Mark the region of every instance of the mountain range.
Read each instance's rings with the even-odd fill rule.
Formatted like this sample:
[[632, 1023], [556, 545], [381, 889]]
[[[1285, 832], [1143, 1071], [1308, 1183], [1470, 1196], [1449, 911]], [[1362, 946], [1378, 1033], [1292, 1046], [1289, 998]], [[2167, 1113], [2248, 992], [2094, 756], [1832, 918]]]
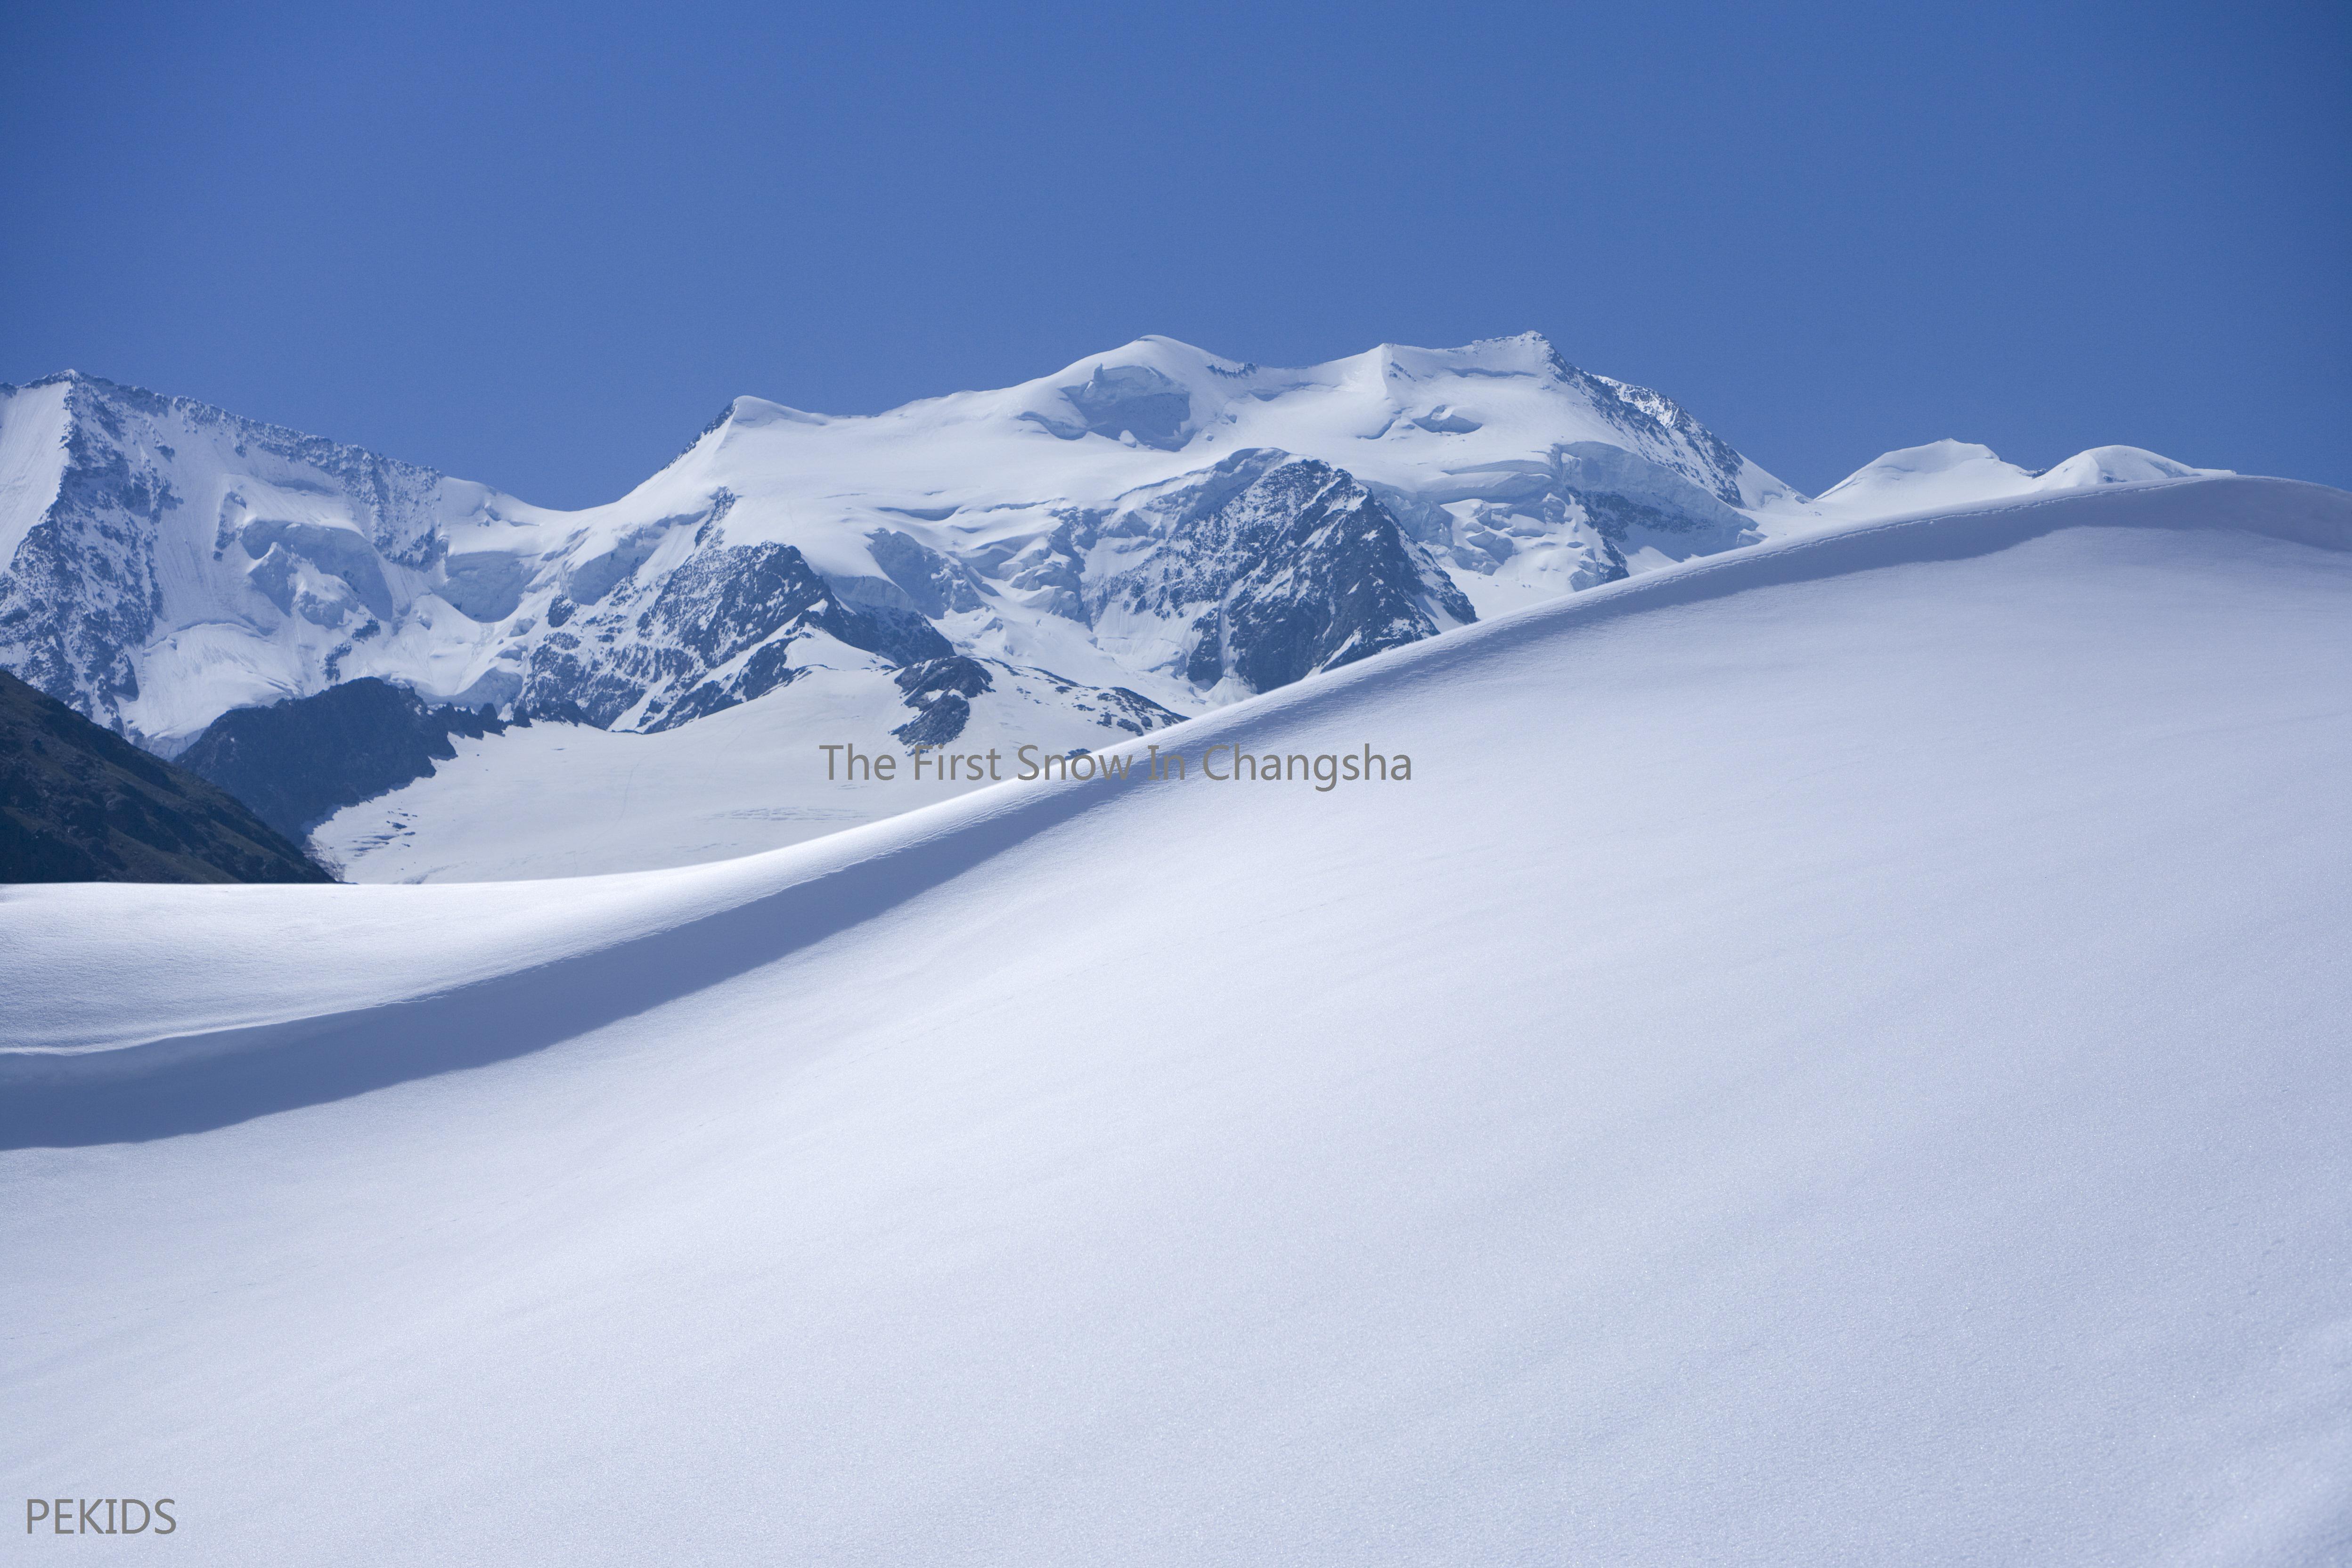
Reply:
[[[873, 416], [819, 416], [750, 396], [735, 399], [665, 468], [612, 504], [565, 512], [358, 448], [72, 372], [0, 393], [0, 667], [157, 754], [177, 756], [233, 711], [287, 704], [276, 745], [339, 754], [350, 713], [301, 706], [345, 682], [373, 679], [499, 724], [455, 743], [468, 785], [454, 794], [431, 760], [407, 779], [321, 782], [352, 805], [318, 826], [321, 845], [363, 879], [628, 868], [763, 849], [928, 796], [842, 804], [808, 770], [818, 742], [1094, 749], [1483, 619], [1697, 556], [1823, 527], [1970, 501], [2207, 473], [2131, 447], [2100, 447], [2038, 474], [1954, 441], [1888, 454], [1809, 500], [1656, 392], [1579, 370], [1535, 333], [1442, 351], [1390, 346], [1306, 369], [1269, 369], [1151, 337], [1010, 388], [935, 397]], [[591, 790], [648, 767], [669, 785], [619, 795], [667, 817], [592, 835], [529, 804], [593, 755]], [[459, 844], [476, 818], [517, 826], [499, 856]], [[750, 707], [721, 736], [655, 743]]]

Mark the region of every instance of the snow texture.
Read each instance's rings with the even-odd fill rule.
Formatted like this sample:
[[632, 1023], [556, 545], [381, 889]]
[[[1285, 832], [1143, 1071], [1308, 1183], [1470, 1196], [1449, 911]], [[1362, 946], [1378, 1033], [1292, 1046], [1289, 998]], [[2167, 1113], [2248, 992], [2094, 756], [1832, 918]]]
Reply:
[[[2352, 498], [2312, 486], [2227, 478], [2092, 486], [1783, 541], [1666, 568], [1387, 652], [1152, 736], [1163, 747], [1411, 754], [1409, 783], [1003, 784], [771, 854], [658, 873], [451, 887], [35, 889], [2, 896], [0, 1238], [10, 1266], [0, 1469], [10, 1496], [173, 1496], [186, 1563], [2323, 1563], [2352, 1550]], [[1040, 399], [1039, 441], [1097, 442], [1110, 422], [1154, 453], [1203, 416], [1152, 381], [1087, 373], [1086, 398]], [[126, 1562], [155, 1543], [81, 1538], [78, 1556]]]
[[[452, 738], [455, 760], [437, 763], [431, 777], [335, 814], [310, 839], [353, 882], [470, 881], [572, 876], [691, 865], [782, 847], [967, 792], [980, 781], [961, 765], [950, 778], [930, 763], [919, 779], [902, 747], [937, 745], [958, 756], [1001, 752], [1000, 773], [1011, 772], [1024, 745], [1037, 756], [1105, 748], [1181, 718], [1126, 690], [1080, 688], [1042, 670], [955, 656], [896, 672], [815, 669], [792, 689], [792, 701], [766, 698], [661, 733], [636, 734], [549, 721], [477, 740]], [[828, 777], [824, 744], [854, 743], [866, 752], [902, 751], [896, 777], [885, 785]]]

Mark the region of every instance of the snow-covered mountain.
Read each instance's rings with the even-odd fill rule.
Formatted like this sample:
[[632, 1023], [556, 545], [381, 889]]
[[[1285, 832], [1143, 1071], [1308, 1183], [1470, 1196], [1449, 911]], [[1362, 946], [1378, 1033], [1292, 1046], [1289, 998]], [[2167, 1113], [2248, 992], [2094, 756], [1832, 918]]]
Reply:
[[395, 679], [430, 699], [655, 732], [775, 689], [806, 669], [891, 668], [955, 652], [1051, 670], [1076, 687], [1128, 688], [1183, 711], [1273, 687], [1515, 604], [1756, 537], [1743, 509], [1789, 499], [1789, 491], [1663, 396], [1575, 370], [1533, 335], [1443, 352], [1389, 347], [1307, 370], [1265, 370], [1153, 338], [1013, 388], [935, 398], [873, 417], [829, 417], [741, 397], [673, 463], [618, 502], [564, 513], [364, 451], [74, 374], [0, 395], [0, 663], [122, 732], [169, 752], [228, 708], [305, 695], [358, 675]]
[[[424, 780], [322, 827], [320, 841], [358, 876], [541, 874], [559, 867], [623, 869], [771, 848], [840, 820], [808, 767], [817, 743], [950, 744], [974, 712], [988, 744], [1087, 749], [1497, 614], [1760, 539], [1943, 505], [2209, 473], [2127, 447], [2100, 447], [2038, 476], [1952, 441], [1887, 455], [1809, 502], [1658, 394], [1577, 370], [1533, 333], [1444, 352], [1389, 346], [1313, 368], [1269, 370], [1152, 337], [1014, 387], [933, 398], [874, 416], [831, 417], [740, 397], [662, 471], [612, 504], [567, 513], [355, 448], [74, 374], [0, 394], [0, 665], [156, 751], [173, 755], [226, 710], [312, 696], [339, 682], [376, 676], [435, 701], [595, 728], [629, 745], [517, 730], [458, 742], [467, 810], [538, 826], [486, 862], [452, 786]], [[675, 788], [616, 797], [691, 810], [635, 827], [564, 823], [509, 804], [545, 791], [551, 759], [586, 758], [675, 781]], [[728, 727], [765, 765], [714, 763], [714, 737], [663, 747], [653, 741], [751, 702], [761, 715]]]
[[[173, 1540], [79, 1540], [106, 1561], [205, 1563], [1419, 1564], [2314, 1564], [2340, 1562], [2352, 1513], [2351, 877], [2352, 496], [2272, 479], [2189, 479], [2083, 488], [1762, 544], [1486, 620], [1151, 733], [1163, 751], [1412, 755], [1409, 782], [1089, 781], [1003, 785], [763, 857], [639, 875], [444, 887], [38, 888], [0, 896], [0, 1492], [178, 1499]], [[756, 719], [772, 697], [650, 737], [538, 724], [523, 735], [663, 748]]]
[[1949, 439], [1886, 453], [1806, 503], [1781, 505], [1775, 513], [1776, 531], [1789, 531], [1795, 519], [1811, 515], [1831, 522], [1847, 522], [2085, 488], [2224, 475], [2229, 470], [2194, 468], [2134, 447], [2108, 446], [2088, 449], [2044, 471], [2032, 471], [2001, 460], [1990, 447]]
[[812, 669], [785, 693], [730, 707], [690, 724], [646, 734], [545, 721], [486, 738], [453, 740], [456, 755], [425, 777], [333, 814], [312, 833], [312, 845], [354, 882], [409, 882], [568, 877], [717, 861], [800, 842], [968, 792], [987, 781], [988, 769], [899, 754], [887, 780], [849, 779], [845, 756], [821, 752], [823, 743], [855, 743], [864, 752], [936, 744], [956, 758], [999, 756], [994, 772], [1008, 779], [1052, 756], [1117, 744], [1176, 721], [1133, 693], [1074, 687], [1045, 671], [957, 655], [899, 670]]

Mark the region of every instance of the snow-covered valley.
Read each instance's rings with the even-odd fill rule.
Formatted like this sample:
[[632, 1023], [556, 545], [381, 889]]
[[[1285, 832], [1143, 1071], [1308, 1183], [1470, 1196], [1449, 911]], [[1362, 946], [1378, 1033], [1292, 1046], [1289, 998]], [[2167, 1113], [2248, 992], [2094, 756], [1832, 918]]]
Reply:
[[[968, 789], [966, 783], [902, 778], [892, 790], [850, 789], [826, 777], [818, 746], [827, 740], [879, 735], [903, 714], [887, 700], [827, 700], [830, 690], [881, 690], [877, 676], [826, 672], [818, 679], [681, 728], [651, 734], [560, 725], [457, 742], [459, 759], [412, 785], [345, 808], [319, 826], [314, 842], [351, 879], [368, 882], [499, 879], [656, 868], [782, 847]], [[1756, 530], [1786, 538], [1921, 510], [2210, 474], [2128, 448], [2098, 448], [2042, 476], [2002, 463], [1984, 448], [1947, 442], [1885, 456], [1813, 503], [1783, 502], [1759, 515]], [[1107, 738], [1094, 712], [1010, 696], [992, 698], [964, 743], [987, 744], [1015, 725], [1007, 747], [1034, 737], [1053, 749], [1098, 745]], [[1524, 582], [1514, 591], [1458, 571], [1467, 596], [1484, 601], [1487, 616], [1542, 602], [1563, 590]]]
[[[691, 724], [650, 735], [549, 722], [453, 744], [458, 755], [416, 783], [335, 813], [314, 832], [312, 842], [350, 880], [368, 882], [471, 881], [572, 876], [697, 864], [781, 847], [968, 792], [985, 778], [923, 757], [920, 769], [875, 718], [908, 719], [889, 674], [866, 669], [816, 669], [787, 691], [725, 710]], [[999, 773], [1010, 778], [1029, 759], [1109, 746], [1129, 738], [1128, 708], [1067, 690], [1042, 671], [972, 660], [989, 684], [968, 700], [970, 717], [954, 734], [953, 755], [1000, 752]], [[827, 744], [892, 752], [897, 763], [888, 781], [851, 781], [845, 757], [822, 750]]]
[[[2000, 489], [1944, 513], [1869, 524], [1790, 506], [1787, 536], [1481, 619], [1150, 733], [1162, 749], [1411, 753], [1406, 783], [1007, 783], [753, 858], [626, 875], [446, 886], [14, 888], [0, 895], [9, 1047], [0, 1058], [0, 1242], [10, 1258], [0, 1470], [15, 1495], [173, 1496], [188, 1562], [1407, 1563], [2319, 1563], [2352, 1537], [2352, 1074], [2345, 1070], [2352, 908], [2352, 496], [2279, 480], [2145, 475], [2038, 493], [1958, 454]], [[774, 694], [653, 735], [593, 733], [599, 746], [713, 746], [673, 776], [715, 771]], [[486, 799], [470, 755], [425, 783]], [[79, 1555], [126, 1561], [156, 1542], [81, 1538]], [[570, 727], [541, 722], [501, 739], [544, 752]]]

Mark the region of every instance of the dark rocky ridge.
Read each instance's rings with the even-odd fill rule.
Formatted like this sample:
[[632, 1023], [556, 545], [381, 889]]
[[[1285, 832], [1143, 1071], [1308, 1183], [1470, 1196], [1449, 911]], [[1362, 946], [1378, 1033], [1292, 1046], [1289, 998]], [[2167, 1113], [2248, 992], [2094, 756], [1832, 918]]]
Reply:
[[502, 732], [509, 726], [487, 711], [426, 704], [413, 692], [375, 678], [363, 678], [268, 707], [232, 710], [210, 724], [178, 759], [183, 767], [236, 796], [268, 825], [298, 840], [339, 809], [379, 795], [435, 773], [434, 761], [455, 759], [451, 736], [478, 737]]
[[971, 700], [993, 689], [993, 681], [985, 666], [968, 657], [957, 656], [926, 661], [902, 668], [893, 680], [904, 694], [907, 705], [916, 709], [919, 717], [896, 728], [892, 733], [909, 747], [946, 745], [961, 735], [971, 716]]
[[5, 672], [0, 672], [0, 882], [126, 881], [324, 883], [336, 879], [232, 795], [199, 776], [153, 757]]
[[567, 603], [561, 626], [536, 647], [516, 711], [529, 716], [574, 716], [606, 728], [642, 701], [646, 705], [636, 728], [651, 732], [670, 729], [763, 695], [794, 679], [800, 668], [791, 662], [793, 644], [819, 630], [845, 645], [898, 664], [950, 656], [954, 648], [922, 615], [846, 605], [793, 547], [769, 542], [738, 547], [713, 542], [655, 584], [628, 573], [592, 610], [583, 612]]
[[972, 715], [972, 703], [996, 689], [995, 670], [1044, 682], [1056, 696], [1070, 700], [1076, 712], [1089, 715], [1103, 728], [1134, 737], [1182, 721], [1186, 717], [1124, 687], [1086, 688], [1045, 669], [955, 655], [906, 666], [892, 677], [907, 705], [919, 716], [890, 731], [908, 748], [945, 746], [961, 738]]

